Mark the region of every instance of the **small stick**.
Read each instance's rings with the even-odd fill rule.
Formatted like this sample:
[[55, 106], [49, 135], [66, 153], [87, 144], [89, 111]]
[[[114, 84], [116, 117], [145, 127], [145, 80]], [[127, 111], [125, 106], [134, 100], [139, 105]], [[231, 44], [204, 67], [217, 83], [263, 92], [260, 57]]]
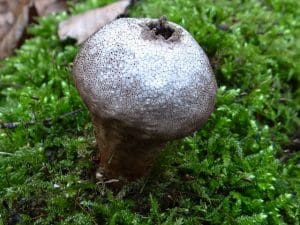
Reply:
[[0, 82], [0, 88], [6, 88], [10, 87], [15, 88], [20, 88], [23, 86], [20, 84], [14, 83], [10, 83]]
[[[37, 121], [31, 121], [27, 122], [0, 122], [0, 129], [12, 129], [16, 128], [20, 126], [30, 126], [35, 124], [39, 122]], [[61, 120], [65, 118], [66, 117], [71, 116], [78, 113], [82, 111], [82, 109], [78, 109], [64, 114], [60, 116], [57, 118], [47, 118], [41, 121], [42, 124], [45, 125], [49, 125], [54, 122], [58, 120]]]
[[97, 225], [98, 224], [96, 220], [94, 218], [88, 211], [88, 210], [85, 209], [80, 203], [80, 201], [79, 203], [76, 199], [75, 202], [75, 204], [78, 205], [83, 212], [90, 216], [94, 224]]
[[7, 152], [6, 152], [0, 152], [0, 155], [9, 155], [10, 156], [14, 154]]

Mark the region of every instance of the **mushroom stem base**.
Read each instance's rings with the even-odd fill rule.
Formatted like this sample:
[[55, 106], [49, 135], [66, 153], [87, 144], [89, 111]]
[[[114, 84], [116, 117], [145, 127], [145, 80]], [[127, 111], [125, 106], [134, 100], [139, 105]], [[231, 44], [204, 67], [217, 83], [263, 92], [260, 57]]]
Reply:
[[129, 181], [132, 181], [149, 174], [156, 158], [161, 150], [166, 145], [165, 141], [142, 137], [141, 132], [135, 129], [120, 123], [120, 121], [112, 120], [105, 120], [96, 116], [92, 116], [98, 149], [98, 154], [100, 161], [100, 167], [103, 174], [106, 178], [124, 178]]

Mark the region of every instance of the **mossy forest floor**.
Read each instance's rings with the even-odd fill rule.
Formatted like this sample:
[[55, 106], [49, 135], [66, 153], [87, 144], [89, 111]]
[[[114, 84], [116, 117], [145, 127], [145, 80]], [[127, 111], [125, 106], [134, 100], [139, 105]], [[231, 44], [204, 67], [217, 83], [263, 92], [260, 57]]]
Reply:
[[[57, 24], [69, 16], [65, 13], [40, 18], [37, 25], [32, 25], [28, 32], [32, 35], [14, 55], [1, 62], [0, 71], [0, 122], [22, 122], [17, 128], [0, 130], [0, 225], [31, 224], [39, 225], [140, 224], [190, 225], [205, 224], [258, 224], [279, 224], [296, 225], [300, 223], [300, 163], [299, 140], [300, 126], [299, 119], [300, 88], [300, 0], [235, 0], [231, 1], [221, 0], [140, 0], [129, 11], [129, 17], [159, 17], [164, 14], [172, 21], [179, 23], [189, 31], [206, 51], [213, 66], [219, 86], [216, 108], [208, 123], [194, 135], [171, 143], [158, 159], [150, 177], [124, 186], [122, 190], [114, 192], [94, 179], [92, 158], [95, 147], [92, 124], [88, 112], [75, 89], [71, 74], [72, 61], [79, 47], [68, 41], [60, 42], [57, 35]], [[112, 2], [108, 0], [83, 0], [70, 7], [72, 15]], [[34, 124], [25, 124], [32, 120]]]

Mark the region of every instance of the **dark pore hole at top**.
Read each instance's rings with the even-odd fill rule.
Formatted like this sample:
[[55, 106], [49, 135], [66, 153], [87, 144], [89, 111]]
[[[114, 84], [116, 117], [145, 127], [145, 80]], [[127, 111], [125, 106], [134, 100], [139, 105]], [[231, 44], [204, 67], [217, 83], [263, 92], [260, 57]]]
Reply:
[[175, 31], [175, 29], [170, 26], [167, 21], [166, 17], [161, 17], [160, 19], [154, 22], [150, 22], [148, 25], [149, 29], [153, 31], [155, 35], [160, 36], [167, 40], [172, 36]]

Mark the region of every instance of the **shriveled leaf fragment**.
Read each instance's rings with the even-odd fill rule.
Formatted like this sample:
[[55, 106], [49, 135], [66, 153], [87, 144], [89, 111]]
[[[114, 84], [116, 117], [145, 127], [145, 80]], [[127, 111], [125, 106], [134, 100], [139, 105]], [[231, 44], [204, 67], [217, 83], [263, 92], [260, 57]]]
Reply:
[[22, 0], [18, 1], [12, 0], [7, 1], [1, 1], [1, 10], [7, 10], [6, 12], [0, 14], [3, 16], [0, 23], [1, 29], [0, 27], [0, 32], [2, 35], [0, 41], [0, 59], [1, 59], [11, 54], [17, 45], [22, 36], [25, 29], [29, 21], [29, 10], [31, 6], [31, 0]]
[[47, 15], [51, 13], [63, 11], [67, 9], [67, 6], [65, 0], [35, 0], [34, 3], [34, 5], [36, 9], [39, 16], [43, 16]]
[[84, 42], [88, 37], [94, 33], [99, 29], [105, 25], [109, 23], [115, 19], [120, 15], [126, 12], [127, 7], [130, 5], [130, 0], [121, 0], [104, 7], [95, 9], [72, 17], [67, 20], [60, 23], [59, 25], [59, 29], [58, 33], [61, 40], [66, 40], [64, 39], [71, 38], [76, 39], [78, 44]]
[[0, 0], [0, 40], [2, 39], [9, 30], [13, 24], [15, 19], [13, 13], [9, 10], [9, 6], [6, 0]]

